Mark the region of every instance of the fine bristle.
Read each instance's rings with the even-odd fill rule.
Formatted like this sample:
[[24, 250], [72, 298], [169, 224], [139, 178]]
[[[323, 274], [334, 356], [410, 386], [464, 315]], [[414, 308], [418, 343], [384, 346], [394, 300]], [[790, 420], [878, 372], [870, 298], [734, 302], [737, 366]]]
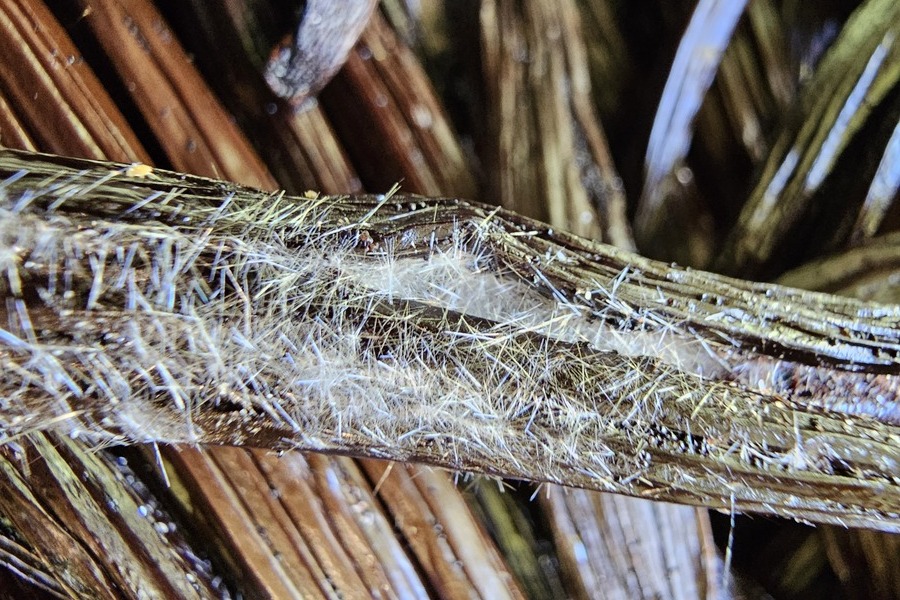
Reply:
[[[48, 201], [8, 192], [0, 205], [0, 290], [7, 299], [0, 334], [0, 432], [6, 441], [33, 429], [53, 427], [103, 443], [112, 441], [249, 443], [425, 460], [440, 464], [634, 493], [663, 488], [675, 491], [675, 498], [724, 505], [723, 486], [734, 488], [738, 506], [755, 508], [752, 479], [729, 481], [724, 473], [733, 466], [827, 477], [864, 467], [878, 478], [896, 476], [895, 452], [879, 446], [868, 459], [839, 445], [849, 411], [817, 419], [814, 433], [808, 416], [797, 413], [782, 371], [802, 367], [742, 350], [726, 334], [698, 330], [697, 321], [637, 304], [631, 267], [582, 277], [580, 287], [567, 287], [561, 274], [585, 267], [584, 254], [563, 245], [532, 257], [512, 255], [513, 242], [532, 233], [492, 225], [491, 218], [451, 220], [439, 237], [377, 228], [378, 208], [391, 202], [396, 212], [378, 223], [393, 223], [422, 209], [387, 197], [348, 220], [334, 199], [246, 198], [232, 191], [216, 204], [194, 204], [173, 194], [131, 199], [128, 207], [91, 208], [92, 185], [74, 184]], [[659, 287], [644, 291], [647, 298], [667, 300]], [[687, 457], [678, 469], [669, 466], [675, 456]], [[819, 514], [800, 505], [798, 515]]]

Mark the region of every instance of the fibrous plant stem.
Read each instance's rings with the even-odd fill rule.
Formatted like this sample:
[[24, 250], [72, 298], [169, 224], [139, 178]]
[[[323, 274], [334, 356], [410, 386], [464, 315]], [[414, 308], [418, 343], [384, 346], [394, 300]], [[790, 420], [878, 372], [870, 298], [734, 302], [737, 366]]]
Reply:
[[34, 430], [53, 428], [100, 442], [151, 442], [246, 445], [386, 458], [673, 501], [900, 532], [900, 409], [896, 402], [900, 307], [868, 303], [681, 269], [566, 234], [503, 210], [460, 200], [389, 195], [297, 198], [149, 168], [5, 151], [0, 152], [0, 419], [0, 443]]

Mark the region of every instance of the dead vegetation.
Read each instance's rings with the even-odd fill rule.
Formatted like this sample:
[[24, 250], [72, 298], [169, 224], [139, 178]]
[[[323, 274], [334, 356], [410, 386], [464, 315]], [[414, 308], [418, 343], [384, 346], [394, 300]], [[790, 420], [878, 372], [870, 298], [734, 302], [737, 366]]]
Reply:
[[[255, 191], [152, 169], [4, 153], [0, 223], [2, 288], [2, 549], [11, 589], [26, 584], [60, 596], [379, 596], [383, 597], [716, 596], [751, 592], [758, 583], [786, 597], [820, 592], [839, 581], [848, 596], [897, 594], [889, 534], [798, 528], [781, 521], [739, 521], [733, 548], [741, 588], [731, 587], [705, 511], [544, 485], [536, 504], [476, 482], [465, 495], [440, 471], [403, 464], [409, 461], [706, 506], [892, 531], [897, 527], [897, 307], [746, 282], [657, 262], [561, 232], [570, 229], [627, 248], [633, 244], [626, 215], [635, 210], [639, 247], [647, 253], [740, 274], [771, 276], [823, 251], [857, 245], [845, 255], [792, 272], [794, 280], [891, 300], [891, 236], [865, 240], [891, 228], [896, 179], [897, 65], [892, 3], [874, 1], [802, 15], [754, 1], [724, 37], [706, 75], [657, 88], [680, 118], [654, 122], [654, 83], [637, 75], [668, 52], [688, 55], [709, 40], [678, 37], [703, 15], [721, 28], [711, 2], [700, 2], [693, 14], [663, 5], [640, 17], [616, 3], [563, 2], [557, 11], [505, 1], [426, 8], [415, 14], [388, 2], [374, 16], [336, 79], [298, 113], [266, 90], [262, 65], [280, 34], [276, 10], [259, 3], [129, 5], [111, 0], [45, 9], [33, 3], [3, 2], [0, 35], [12, 66], [0, 72], [0, 140], [8, 146], [102, 159], [151, 163], [272, 189], [277, 182], [303, 197]], [[395, 195], [327, 196], [366, 188], [378, 192], [401, 180], [406, 190], [490, 199], [552, 222], [552, 227], [475, 202]], [[789, 556], [778, 569], [756, 567], [742, 558], [758, 548]], [[648, 139], [681, 144], [653, 155], [642, 194], [640, 168]], [[299, 454], [295, 449], [394, 459], [393, 463]], [[655, 30], [659, 57], [636, 49]], [[603, 22], [595, 41], [584, 23]], [[823, 55], [812, 52], [837, 27]], [[178, 42], [195, 51], [199, 72]]]

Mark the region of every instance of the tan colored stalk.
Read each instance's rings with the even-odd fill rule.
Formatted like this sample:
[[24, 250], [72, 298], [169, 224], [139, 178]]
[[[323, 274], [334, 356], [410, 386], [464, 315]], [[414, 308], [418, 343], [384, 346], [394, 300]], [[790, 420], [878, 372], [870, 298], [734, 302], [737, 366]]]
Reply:
[[97, 440], [241, 444], [381, 457], [710, 506], [897, 531], [900, 508], [897, 385], [900, 309], [679, 269], [558, 232], [514, 214], [457, 200], [369, 196], [297, 199], [169, 172], [133, 179], [122, 166], [5, 152], [0, 157], [2, 211], [4, 326], [0, 339], [2, 427], [7, 439], [34, 428], [56, 427]]

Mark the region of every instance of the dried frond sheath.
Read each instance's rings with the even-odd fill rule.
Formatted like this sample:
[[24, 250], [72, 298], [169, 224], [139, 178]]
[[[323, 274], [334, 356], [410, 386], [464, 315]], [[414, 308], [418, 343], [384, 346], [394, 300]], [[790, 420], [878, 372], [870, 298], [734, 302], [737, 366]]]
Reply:
[[42, 2], [8, 0], [0, 4], [0, 74], [0, 126], [0, 139], [6, 147], [24, 143], [28, 147], [41, 148], [60, 153], [71, 153], [98, 159], [150, 161], [149, 157], [108, 93], [62, 27]]
[[[189, 29], [178, 32], [186, 50], [193, 53], [206, 82], [216, 94], [218, 99], [235, 118], [281, 186], [298, 193], [310, 189], [338, 190], [349, 192], [361, 190], [361, 185], [341, 145], [336, 142], [334, 133], [321, 108], [311, 106], [302, 112], [294, 112], [278, 101], [259, 74], [264, 67], [265, 58], [276, 38], [272, 31], [282, 13], [264, 2], [229, 1], [213, 5], [202, 1], [179, 2], [175, 7], [181, 15], [170, 24], [188, 24]], [[146, 13], [142, 6], [129, 3], [122, 5], [132, 19]], [[181, 95], [182, 100], [188, 104], [193, 96]]]
[[[542, 505], [553, 507], [559, 517], [552, 524], [554, 537], [564, 559], [561, 564], [568, 566], [582, 562], [590, 563], [590, 567], [579, 569], [578, 573], [566, 574], [579, 584], [579, 598], [594, 598], [594, 590], [603, 589], [605, 598], [663, 597], [681, 600], [734, 597], [722, 585], [722, 565], [713, 548], [704, 548], [712, 536], [700, 535], [694, 530], [701, 524], [687, 513], [679, 519], [666, 514], [671, 509], [682, 513], [707, 512], [696, 508], [628, 498], [609, 494], [573, 494], [555, 486], [549, 494], [541, 494]], [[582, 541], [584, 551], [582, 556], [569, 558], [575, 548], [565, 541], [570, 538]], [[626, 572], [613, 566], [630, 562], [646, 565], [645, 569]], [[641, 544], [630, 544], [634, 532], [639, 532]], [[712, 553], [712, 564], [698, 565]]]
[[[792, 262], [813, 248], [840, 245], [823, 240], [813, 220], [831, 203], [823, 194], [836, 174], [847, 173], [838, 179], [871, 182], [879, 159], [858, 161], [860, 149], [883, 157], [897, 118], [897, 99], [900, 83], [900, 6], [889, 0], [867, 0], [855, 10], [822, 60], [799, 101], [799, 119], [784, 128], [772, 149], [734, 227], [728, 235], [724, 248], [715, 264], [723, 272], [764, 274], [795, 266]], [[858, 194], [832, 194], [841, 201], [835, 212], [844, 216], [852, 202], [854, 212], [859, 209], [853, 198]], [[878, 125], [883, 118], [887, 125], [876, 141], [867, 126], [873, 119]], [[813, 235], [808, 242], [792, 245], [792, 241], [807, 239], [807, 231]], [[858, 139], [864, 139], [864, 144], [853, 146]], [[859, 203], [867, 195], [863, 191]], [[853, 158], [845, 161], [848, 152]]]
[[[473, 195], [476, 187], [464, 152], [433, 86], [412, 51], [392, 29], [377, 10], [341, 70], [321, 95], [320, 100], [368, 189], [388, 189], [398, 181], [402, 181], [405, 189], [428, 195], [448, 194]], [[379, 152], [371, 153], [372, 140], [379, 140]], [[365, 136], [359, 136], [360, 131], [368, 132]]]
[[660, 220], [659, 208], [663, 201], [663, 181], [687, 156], [691, 139], [691, 124], [714, 77], [740, 17], [744, 11], [747, 2], [721, 2], [717, 0], [705, 0], [696, 7], [687, 30], [681, 41], [656, 114], [645, 160], [645, 177], [644, 188], [636, 219], [638, 230], [642, 234], [659, 226], [653, 221]]
[[543, 220], [586, 237], [633, 250], [634, 243], [626, 214], [624, 191], [593, 104], [586, 46], [579, 9], [574, 0], [550, 4], [497, 0], [480, 4], [479, 15], [486, 106], [485, 125], [487, 132], [484, 158], [490, 196], [506, 208]]
[[896, 400], [900, 307], [867, 303], [673, 267], [559, 232], [506, 211], [459, 200], [384, 196], [293, 198], [156, 169], [154, 178], [127, 178], [127, 166], [6, 151], [0, 153], [0, 292], [5, 298], [0, 316], [0, 430], [6, 441], [33, 429], [54, 428], [99, 441], [147, 441], [247, 445], [381, 457], [683, 502], [900, 532], [900, 410]]
[[175, 168], [195, 173], [208, 173], [214, 167], [217, 176], [268, 189], [276, 187], [275, 182], [240, 130], [231, 123], [231, 117], [221, 106], [155, 8], [149, 3], [136, 4], [114, 0], [102, 0], [93, 4], [83, 2], [86, 11], [91, 8], [86, 19], [129, 91], [131, 97], [144, 116]]

